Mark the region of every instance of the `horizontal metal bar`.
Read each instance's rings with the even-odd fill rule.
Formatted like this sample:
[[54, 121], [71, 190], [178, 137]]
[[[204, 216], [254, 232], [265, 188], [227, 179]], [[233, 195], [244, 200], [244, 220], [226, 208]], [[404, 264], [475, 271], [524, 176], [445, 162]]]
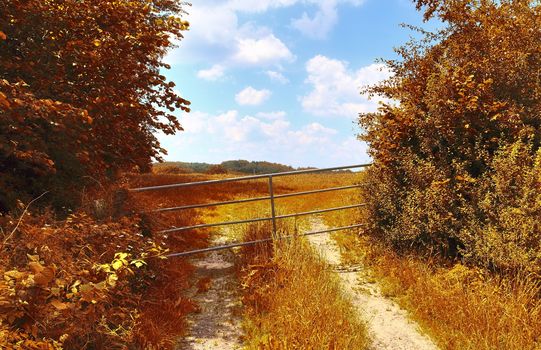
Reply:
[[230, 204], [234, 204], [250, 202], [266, 200], [270, 199], [269, 195], [265, 197], [257, 197], [245, 199], [228, 201], [218, 202], [203, 204], [199, 204], [182, 206], [166, 208], [162, 208], [153, 210], [150, 212], [165, 212], [183, 210], [187, 209], [202, 208], [216, 206], [226, 205]]
[[185, 252], [173, 253], [165, 256], [168, 257], [179, 257], [202, 253], [227, 249], [237, 247], [253, 245], [255, 244], [268, 242], [274, 240], [271, 236], [270, 238], [253, 241], [244, 242], [231, 244], [227, 245], [218, 246], [195, 250]]
[[[266, 196], [264, 197], [257, 197], [245, 199], [228, 201], [208, 203], [206, 204], [199, 204], [182, 206], [174, 207], [162, 208], [153, 210], [150, 212], [166, 212], [183, 210], [188, 209], [202, 208], [209, 207], [250, 202], [266, 200], [270, 200], [271, 196]], [[342, 190], [362, 187], [364, 185], [360, 184], [358, 185], [344, 186], [321, 189], [317, 190], [298, 192], [286, 194], [279, 195], [275, 195], [274, 198], [283, 198], [311, 194], [319, 193]]]
[[338, 207], [336, 207], [311, 211], [303, 212], [288, 214], [284, 215], [276, 216], [276, 219], [290, 218], [292, 217], [309, 215], [328, 212], [342, 210], [356, 208], [366, 206], [365, 202], [360, 204], [353, 205]]
[[[209, 252], [222, 250], [245, 246], [253, 245], [272, 241], [274, 239], [270, 236], [269, 238], [251, 241], [230, 244], [189, 251], [169, 254], [170, 255], [165, 255], [169, 258], [174, 257], [183, 257], [196, 254]], [[358, 225], [353, 225], [341, 227], [318, 231], [309, 232], [301, 234], [278, 237], [277, 239], [288, 239], [301, 236], [308, 236], [313, 235], [333, 232], [341, 230], [352, 229], [361, 227], [366, 225], [364, 224], [356, 224]]]
[[197, 229], [204, 228], [221, 226], [228, 225], [242, 224], [244, 223], [259, 222], [263, 221], [272, 220], [272, 218], [259, 218], [255, 219], [243, 220], [236, 221], [224, 222], [208, 224], [203, 224], [183, 227], [167, 229], [166, 230], [158, 231], [158, 233], [169, 233], [183, 231], [191, 229]]
[[358, 184], [360, 185], [355, 185], [336, 187], [308, 191], [298, 192], [286, 194], [279, 195], [275, 195], [274, 198], [283, 198], [311, 194], [329, 192], [355, 188], [359, 188], [363, 186], [362, 184]]
[[[167, 233], [178, 232], [192, 229], [196, 229], [229, 225], [241, 224], [255, 222], [267, 221], [272, 220], [272, 217], [267, 217], [265, 218], [260, 218], [244, 220], [204, 224], [183, 227], [175, 228], [168, 229], [157, 232], [160, 233]], [[342, 210], [366, 206], [365, 202], [360, 204], [352, 205], [318, 210], [288, 214], [284, 215], [276, 216], [275, 219], [281, 219], [315, 214], [328, 212], [333, 211]]]
[[300, 170], [285, 172], [247, 176], [214, 180], [210, 180], [194, 182], [173, 184], [129, 189], [132, 192], [139, 192], [177, 188], [194, 186], [226, 183], [230, 182], [252, 180], [273, 177], [285, 176], [320, 172], [361, 168], [370, 166], [372, 164], [359, 164], [361, 165], [356, 165], [336, 167], [328, 168], [314, 169]]

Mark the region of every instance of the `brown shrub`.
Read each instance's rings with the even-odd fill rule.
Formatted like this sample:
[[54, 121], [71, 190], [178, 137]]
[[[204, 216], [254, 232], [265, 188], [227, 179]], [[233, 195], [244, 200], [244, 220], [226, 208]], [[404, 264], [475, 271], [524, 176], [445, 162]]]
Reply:
[[[175, 216], [140, 214], [136, 212], [155, 208], [162, 204], [184, 204], [190, 200], [206, 201], [205, 192], [179, 195], [179, 191], [159, 192], [133, 197], [113, 186], [85, 192], [86, 205], [63, 220], [57, 220], [51, 212], [23, 212], [23, 207], [9, 215], [0, 216], [0, 323], [0, 348], [5, 349], [62, 347], [66, 349], [123, 349], [127, 348], [162, 349], [172, 348], [176, 340], [186, 329], [185, 315], [198, 309], [195, 304], [183, 296], [184, 291], [190, 287], [193, 268], [185, 259], [160, 259], [167, 248], [173, 251], [182, 251], [207, 245], [208, 232], [192, 232], [188, 235], [168, 235], [156, 233], [161, 228], [193, 224], [200, 220], [200, 214], [194, 211]], [[154, 175], [134, 176], [130, 179], [132, 186], [145, 182], [150, 185], [164, 184], [164, 179]], [[184, 182], [194, 180], [188, 176], [177, 176], [166, 181]], [[100, 203], [100, 218], [96, 219], [89, 214], [95, 212], [96, 202]]]

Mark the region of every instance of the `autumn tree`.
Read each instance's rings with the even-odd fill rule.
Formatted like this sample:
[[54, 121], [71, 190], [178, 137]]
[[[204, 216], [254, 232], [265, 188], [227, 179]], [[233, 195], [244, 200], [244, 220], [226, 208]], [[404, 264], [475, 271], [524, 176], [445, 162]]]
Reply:
[[15, 197], [34, 196], [46, 190], [52, 190], [53, 197], [59, 197], [60, 188], [67, 188], [71, 192], [86, 181], [85, 175], [99, 180], [120, 170], [135, 169], [146, 170], [152, 158], [158, 158], [163, 151], [155, 135], [156, 130], [171, 135], [182, 128], [173, 113], [177, 108], [188, 112], [189, 103], [174, 90], [175, 84], [162, 75], [162, 70], [170, 68], [163, 60], [165, 54], [188, 27], [183, 18], [185, 3], [172, 0], [24, 0], [4, 0], [0, 5], [0, 210], [5, 210], [12, 206]]
[[538, 174], [541, 166], [541, 6], [537, 1], [515, 0], [455, 0], [451, 1], [417, 0], [417, 8], [424, 11], [425, 19], [436, 18], [443, 23], [443, 28], [433, 34], [416, 28], [424, 37], [397, 49], [402, 59], [385, 61], [395, 75], [386, 81], [368, 89], [371, 94], [384, 96], [393, 102], [382, 105], [378, 112], [360, 115], [360, 124], [365, 130], [361, 138], [370, 144], [375, 166], [370, 170], [369, 213], [373, 233], [400, 250], [414, 248], [426, 253], [465, 258], [488, 267], [502, 269], [524, 267], [541, 270], [541, 228], [538, 222], [541, 215], [541, 179]]

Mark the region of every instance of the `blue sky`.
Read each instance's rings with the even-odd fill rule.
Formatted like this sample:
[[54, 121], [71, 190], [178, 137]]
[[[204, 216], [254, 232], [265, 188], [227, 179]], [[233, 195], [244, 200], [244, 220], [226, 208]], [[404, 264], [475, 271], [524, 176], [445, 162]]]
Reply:
[[165, 59], [173, 68], [163, 73], [176, 83], [180, 95], [191, 101], [192, 113], [177, 114], [185, 130], [173, 136], [157, 135], [163, 147], [168, 150], [167, 160], [218, 163], [225, 160], [239, 159], [272, 161], [295, 166], [311, 166], [324, 167], [369, 162], [365, 144], [355, 139], [359, 130], [355, 122], [358, 112], [375, 111], [379, 102], [358, 94], [361, 86], [374, 83], [389, 76], [384, 66], [375, 62], [377, 58], [396, 58], [393, 48], [405, 43], [412, 34], [409, 30], [399, 27], [400, 22], [422, 26], [422, 17], [409, 0], [193, 0], [186, 17], [191, 27], [177, 47]]

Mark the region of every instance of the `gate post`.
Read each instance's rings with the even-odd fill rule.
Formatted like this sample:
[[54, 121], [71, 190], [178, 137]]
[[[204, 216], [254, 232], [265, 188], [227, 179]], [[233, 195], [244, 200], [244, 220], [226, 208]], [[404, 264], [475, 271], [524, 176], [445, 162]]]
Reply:
[[269, 191], [271, 207], [272, 222], [273, 228], [273, 230], [272, 235], [275, 240], [277, 237], [276, 219], [275, 208], [274, 197], [273, 186], [273, 182], [272, 175], [269, 175]]

